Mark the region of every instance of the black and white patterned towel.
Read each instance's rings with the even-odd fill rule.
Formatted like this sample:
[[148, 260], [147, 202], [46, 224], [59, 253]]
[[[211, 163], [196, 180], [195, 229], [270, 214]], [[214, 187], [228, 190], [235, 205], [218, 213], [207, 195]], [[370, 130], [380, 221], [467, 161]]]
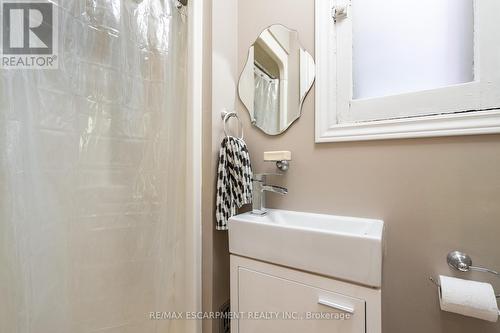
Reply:
[[219, 156], [219, 161], [217, 179], [216, 210], [216, 230], [228, 230], [227, 222], [230, 217], [236, 214], [238, 208], [245, 204], [252, 203], [252, 180], [253, 176], [252, 172], [250, 159], [247, 147], [243, 139], [230, 136], [226, 136], [222, 141]]

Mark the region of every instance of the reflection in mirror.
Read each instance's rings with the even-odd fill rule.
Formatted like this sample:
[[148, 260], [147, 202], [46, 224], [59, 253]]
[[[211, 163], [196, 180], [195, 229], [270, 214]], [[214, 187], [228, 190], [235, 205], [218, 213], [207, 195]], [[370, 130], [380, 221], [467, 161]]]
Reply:
[[249, 50], [247, 62], [241, 76], [239, 84], [239, 92], [240, 98], [249, 112], [253, 124], [269, 135], [276, 135], [285, 131], [294, 121], [300, 117], [303, 102], [314, 81], [315, 73], [315, 65], [312, 56], [302, 48], [299, 42], [297, 32], [280, 25], [273, 25], [263, 31]]

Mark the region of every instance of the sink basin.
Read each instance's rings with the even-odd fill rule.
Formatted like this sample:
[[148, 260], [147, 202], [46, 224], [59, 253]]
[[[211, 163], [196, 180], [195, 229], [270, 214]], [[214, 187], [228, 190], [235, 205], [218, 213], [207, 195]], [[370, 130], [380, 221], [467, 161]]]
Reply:
[[231, 254], [252, 258], [285, 266], [373, 287], [381, 287], [382, 272], [383, 234], [384, 221], [378, 220], [277, 210], [270, 209], [266, 215], [260, 216], [245, 213], [232, 217], [229, 221], [229, 249]]

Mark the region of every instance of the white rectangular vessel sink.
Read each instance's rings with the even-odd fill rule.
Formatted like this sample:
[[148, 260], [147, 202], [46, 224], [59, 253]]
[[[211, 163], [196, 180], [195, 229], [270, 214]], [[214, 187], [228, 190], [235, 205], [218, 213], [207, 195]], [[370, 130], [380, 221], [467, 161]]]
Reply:
[[229, 221], [229, 247], [230, 253], [332, 277], [373, 287], [381, 287], [383, 246], [383, 231], [384, 221], [378, 220], [297, 212], [270, 209], [266, 215], [262, 216], [245, 213], [232, 217]]

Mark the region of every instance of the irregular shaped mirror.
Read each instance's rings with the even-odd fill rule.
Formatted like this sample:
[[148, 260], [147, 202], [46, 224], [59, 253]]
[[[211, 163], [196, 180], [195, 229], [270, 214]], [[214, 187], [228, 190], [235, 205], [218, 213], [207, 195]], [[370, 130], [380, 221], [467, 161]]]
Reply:
[[300, 45], [297, 32], [289, 29], [282, 25], [273, 25], [263, 31], [249, 50], [247, 62], [240, 78], [239, 85], [239, 96], [249, 113], [253, 124], [267, 134], [274, 135], [282, 133], [296, 120], [300, 117], [303, 102], [314, 81], [315, 75], [315, 65], [312, 56]]

